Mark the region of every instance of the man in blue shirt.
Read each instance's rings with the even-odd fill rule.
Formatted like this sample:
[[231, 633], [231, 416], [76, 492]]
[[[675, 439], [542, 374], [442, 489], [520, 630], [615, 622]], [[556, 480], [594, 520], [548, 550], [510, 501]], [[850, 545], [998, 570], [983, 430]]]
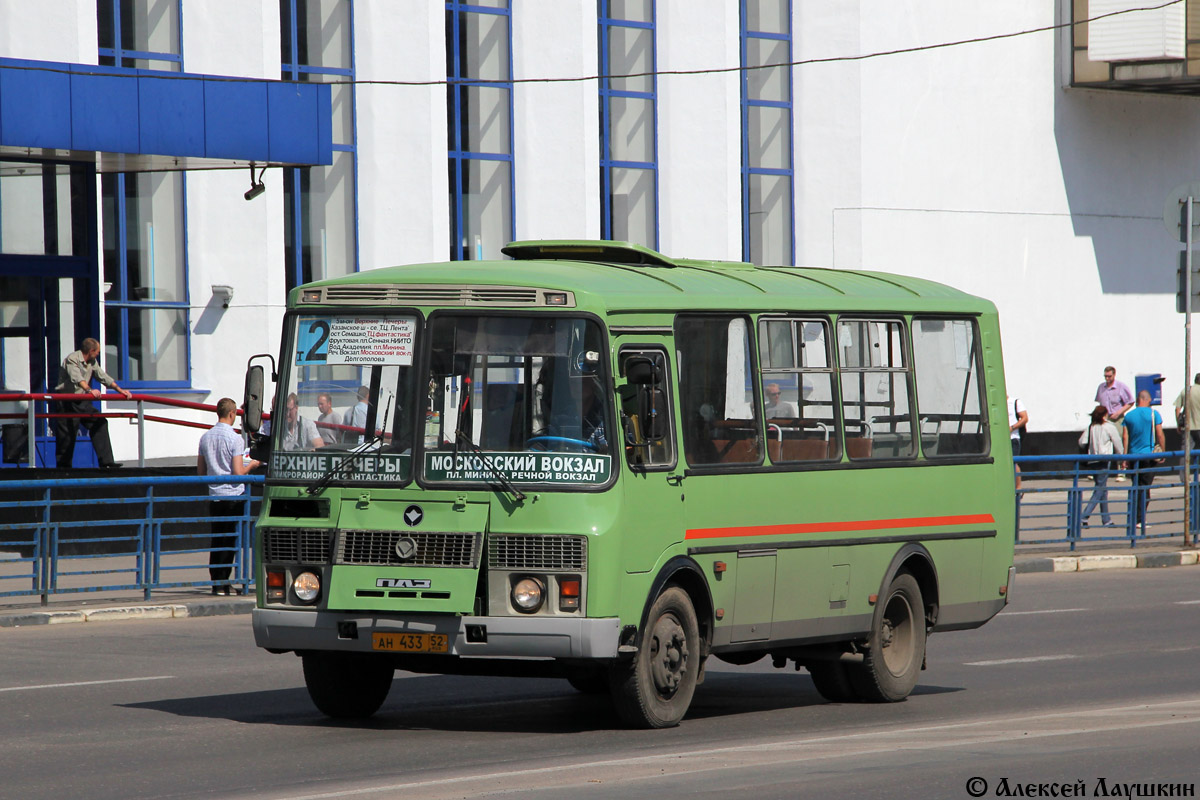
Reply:
[[[1152, 398], [1148, 391], [1143, 390], [1137, 394], [1137, 404], [1135, 408], [1125, 413], [1122, 431], [1122, 438], [1126, 453], [1132, 455], [1152, 453], [1156, 443], [1160, 450], [1165, 450], [1165, 438], [1163, 433], [1161, 415], [1151, 407]], [[1137, 493], [1135, 505], [1135, 525], [1144, 525], [1146, 506], [1149, 500], [1149, 487], [1155, 475], [1146, 471], [1153, 466], [1153, 460], [1147, 459], [1134, 461], [1133, 490]]]

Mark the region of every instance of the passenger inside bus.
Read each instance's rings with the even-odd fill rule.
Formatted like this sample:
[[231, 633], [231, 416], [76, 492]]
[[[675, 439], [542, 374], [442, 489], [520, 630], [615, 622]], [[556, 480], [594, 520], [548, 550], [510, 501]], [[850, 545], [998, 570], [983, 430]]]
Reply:
[[765, 385], [764, 392], [766, 401], [764, 406], [765, 416], [768, 419], [776, 418], [795, 419], [799, 416], [796, 403], [782, 399], [782, 389], [778, 383], [771, 382]]

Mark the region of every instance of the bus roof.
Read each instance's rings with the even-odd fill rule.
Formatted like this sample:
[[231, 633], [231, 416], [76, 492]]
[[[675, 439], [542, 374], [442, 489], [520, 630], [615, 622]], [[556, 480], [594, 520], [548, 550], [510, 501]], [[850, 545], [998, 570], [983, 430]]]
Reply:
[[339, 286], [355, 289], [352, 296], [362, 305], [476, 305], [500, 308], [543, 304], [521, 300], [522, 295], [512, 294], [510, 303], [504, 303], [504, 295], [485, 294], [487, 301], [442, 303], [437, 292], [384, 292], [381, 288], [405, 285], [475, 287], [528, 287], [573, 293], [575, 307], [605, 313], [695, 310], [812, 310], [995, 313], [991, 302], [933, 281], [890, 273], [807, 267], [760, 267], [740, 262], [670, 258], [640, 245], [611, 241], [555, 240], [514, 242], [502, 249], [512, 260], [442, 262], [381, 268], [301, 286], [292, 296], [294, 305], [303, 290]]

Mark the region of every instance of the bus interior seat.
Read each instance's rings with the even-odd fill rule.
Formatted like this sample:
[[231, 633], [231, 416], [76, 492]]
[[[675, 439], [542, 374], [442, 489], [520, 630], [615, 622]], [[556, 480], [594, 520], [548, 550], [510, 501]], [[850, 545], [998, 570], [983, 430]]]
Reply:
[[852, 459], [863, 459], [872, 457], [873, 447], [873, 439], [865, 437], [847, 437], [845, 441], [847, 455]]
[[717, 463], [756, 463], [761, 459], [757, 440], [753, 438], [740, 438], [738, 439], [716, 439], [712, 440], [717, 456]]

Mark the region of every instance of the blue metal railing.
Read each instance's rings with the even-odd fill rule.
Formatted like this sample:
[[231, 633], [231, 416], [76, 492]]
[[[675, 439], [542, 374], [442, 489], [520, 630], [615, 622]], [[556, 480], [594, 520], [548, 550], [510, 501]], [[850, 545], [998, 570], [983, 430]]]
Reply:
[[[3, 481], [0, 487], [0, 553], [0, 597], [39, 596], [45, 605], [52, 594], [139, 590], [148, 601], [153, 590], [184, 587], [231, 586], [245, 594], [254, 584], [252, 533], [258, 500], [251, 488], [265, 481], [262, 475], [239, 476], [171, 476]], [[251, 487], [239, 497], [219, 498], [243, 501], [240, 514], [217, 518], [209, 516], [209, 485], [234, 482]], [[208, 575], [210, 553], [233, 551], [230, 579], [214, 582]], [[216, 519], [236, 523], [235, 546], [214, 546], [209, 525]]]
[[[1162, 453], [1102, 456], [1098, 455], [1020, 456], [1013, 459], [1021, 468], [1022, 488], [1017, 490], [1016, 539], [1018, 544], [1068, 544], [1071, 551], [1081, 544], [1097, 542], [1122, 542], [1131, 547], [1176, 538], [1183, 544], [1183, 451]], [[1197, 474], [1200, 453], [1193, 451], [1190, 472], [1190, 529], [1194, 535], [1200, 525], [1200, 478]], [[1102, 509], [1097, 505], [1086, 520], [1082, 515], [1098, 485], [1102, 481], [1112, 525], [1102, 525]]]

